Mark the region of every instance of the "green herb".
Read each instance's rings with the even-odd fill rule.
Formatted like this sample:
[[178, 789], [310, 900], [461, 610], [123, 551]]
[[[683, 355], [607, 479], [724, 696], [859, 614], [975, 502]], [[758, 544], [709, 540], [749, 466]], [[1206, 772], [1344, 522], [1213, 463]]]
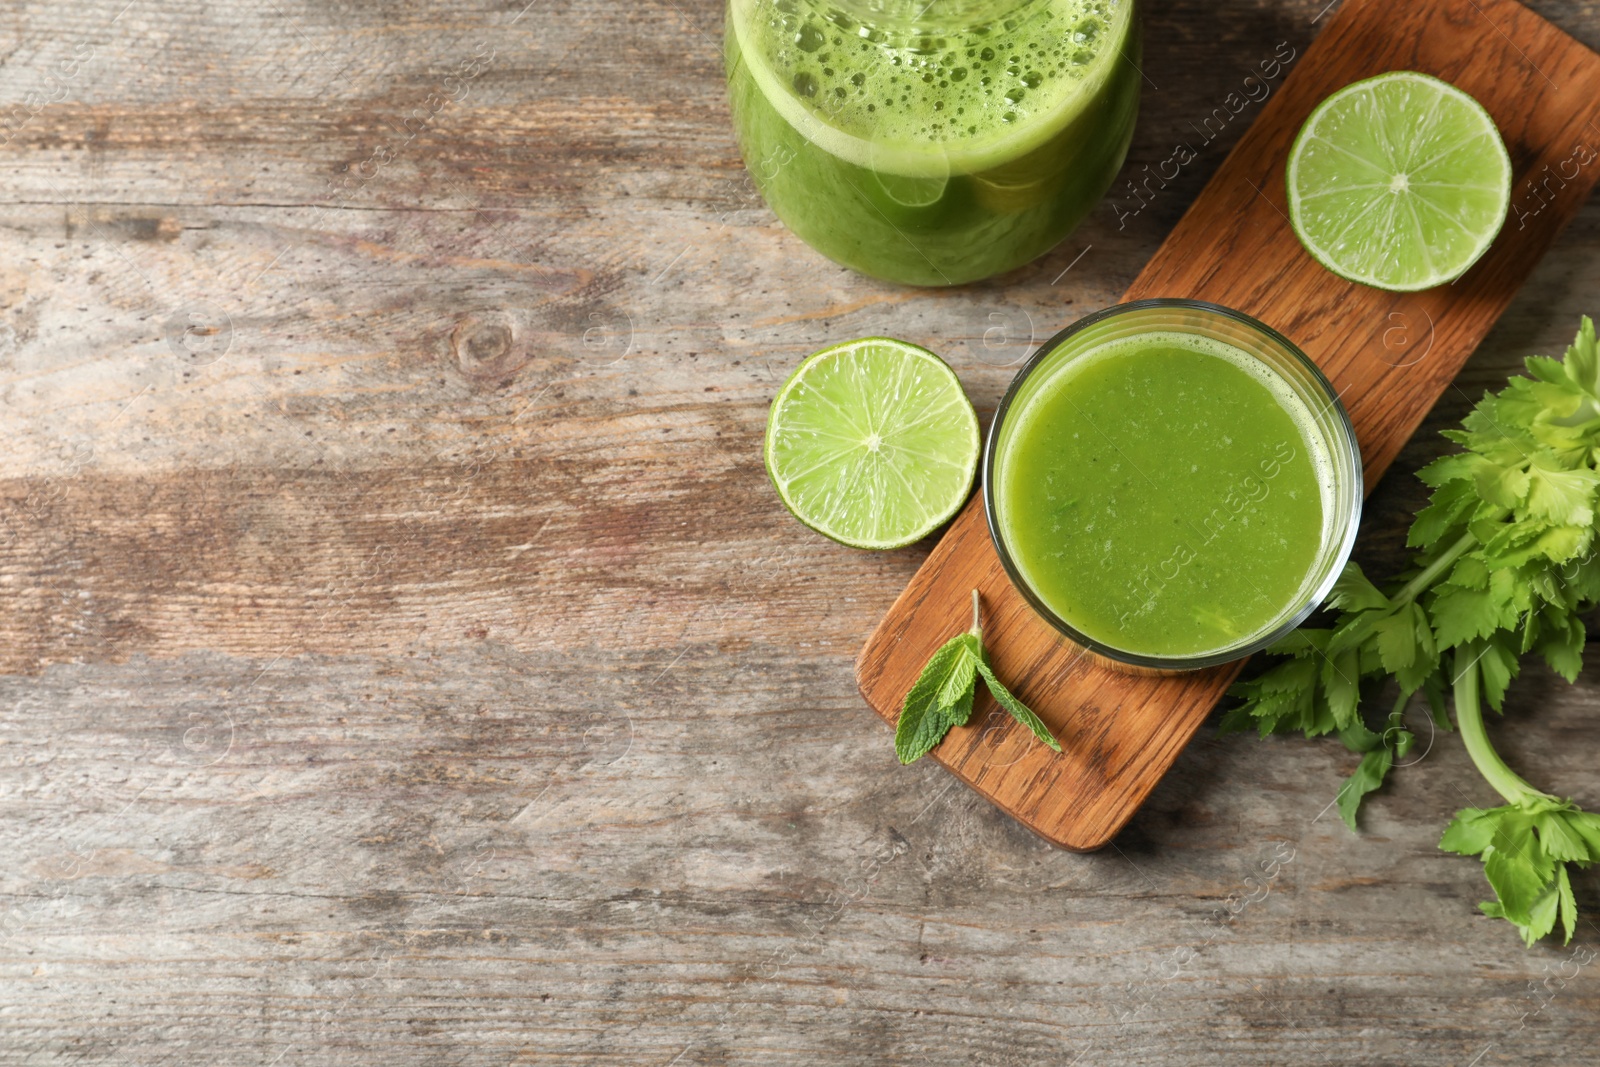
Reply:
[[973, 589], [973, 628], [951, 639], [934, 653], [906, 696], [895, 733], [896, 754], [903, 765], [918, 760], [942, 740], [951, 727], [965, 725], [972, 714], [977, 679], [980, 675], [996, 702], [1058, 753], [1062, 749], [1044, 723], [1001, 684], [991, 668], [982, 643], [979, 593]]
[[[1385, 593], [1349, 564], [1326, 604], [1338, 614], [1330, 628], [1303, 628], [1268, 650], [1283, 660], [1232, 690], [1244, 700], [1224, 719], [1224, 729], [1256, 728], [1261, 733], [1335, 734], [1363, 759], [1337, 796], [1340, 813], [1353, 830], [1359, 806], [1414, 744], [1404, 713], [1414, 694], [1422, 692], [1440, 729], [1451, 729], [1444, 705], [1450, 694], [1467, 752], [1480, 773], [1508, 803], [1501, 808], [1461, 810], [1443, 836], [1441, 849], [1481, 857], [1496, 898], [1481, 909], [1515, 923], [1529, 945], [1552, 931], [1558, 916], [1569, 941], [1577, 918], [1565, 864], [1600, 861], [1600, 818], [1533, 787], [1510, 770], [1489, 744], [1483, 723], [1482, 702], [1498, 711], [1523, 654], [1535, 653], [1571, 683], [1578, 675], [1586, 636], [1580, 616], [1600, 602], [1600, 563], [1594, 550], [1600, 467], [1600, 357], [1593, 324], [1587, 316], [1563, 360], [1532, 356], [1526, 363], [1532, 378], [1514, 378], [1502, 392], [1487, 394], [1449, 438], [1465, 447], [1418, 472], [1434, 492], [1408, 532], [1413, 564]], [[1370, 706], [1387, 691], [1395, 696], [1386, 713]]]
[[1463, 740], [1475, 766], [1508, 804], [1490, 809], [1467, 808], [1458, 812], [1439, 843], [1442, 850], [1480, 857], [1497, 900], [1480, 904], [1480, 910], [1516, 924], [1528, 947], [1552, 931], [1559, 913], [1565, 943], [1570, 942], [1576, 926], [1576, 905], [1566, 866], [1569, 861], [1584, 867], [1600, 858], [1600, 815], [1584, 812], [1570, 802], [1538, 790], [1512, 771], [1491, 747], [1485, 730], [1479, 691], [1480, 678], [1487, 681], [1490, 672], [1478, 670], [1478, 664], [1497, 654], [1479, 642], [1470, 642], [1458, 648], [1454, 700]]

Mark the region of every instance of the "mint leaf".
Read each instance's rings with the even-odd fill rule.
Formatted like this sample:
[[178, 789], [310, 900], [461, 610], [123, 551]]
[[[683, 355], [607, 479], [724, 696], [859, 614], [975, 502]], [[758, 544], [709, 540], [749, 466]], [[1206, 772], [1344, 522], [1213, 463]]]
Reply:
[[[942, 740], [952, 724], [952, 709], [961, 713], [963, 722], [970, 713], [975, 671], [969, 633], [962, 633], [936, 650], [907, 694], [896, 726], [895, 739], [896, 754], [902, 764], [908, 764], [924, 755]], [[954, 692], [954, 700], [942, 704], [941, 698], [956, 688], [950, 684], [964, 674], [966, 679], [963, 710], [961, 692]]]
[[973, 590], [973, 628], [958, 635], [935, 651], [904, 699], [895, 734], [896, 754], [902, 764], [908, 764], [922, 757], [943, 740], [950, 728], [967, 724], [973, 711], [977, 676], [981, 674], [992, 696], [1017, 720], [1030, 728], [1036, 737], [1060, 753], [1061, 747], [1040, 719], [1007, 691], [989, 667], [981, 638], [978, 592]]
[[978, 668], [990, 693], [998, 703], [1018, 721], [1029, 728], [1038, 740], [1044, 743], [1057, 752], [1062, 752], [1062, 748], [1044, 722], [1034, 713], [1012, 695], [999, 681], [987, 662], [979, 661]]
[[976, 635], [968, 631], [953, 638], [950, 644], [959, 646], [961, 653], [956, 657], [948, 674], [936, 696], [937, 706], [946, 707], [955, 705], [965, 696], [969, 702], [975, 687], [975, 676], [979, 660], [984, 652]]
[[911, 763], [925, 755], [941, 741], [950, 728], [950, 724], [942, 709], [931, 705], [924, 714], [912, 719], [901, 719], [909, 725], [904, 728], [897, 727], [895, 742], [896, 756], [903, 765]]

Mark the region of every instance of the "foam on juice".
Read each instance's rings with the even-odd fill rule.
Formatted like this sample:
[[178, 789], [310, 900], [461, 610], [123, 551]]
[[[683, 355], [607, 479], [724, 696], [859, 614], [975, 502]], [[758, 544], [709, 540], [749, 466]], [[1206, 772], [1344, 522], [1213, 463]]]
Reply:
[[[1020, 155], [1045, 142], [1075, 116], [1105, 81], [1132, 10], [1131, 0], [1034, 0], [958, 33], [918, 34], [913, 24], [896, 33], [865, 24], [820, 0], [734, 0], [743, 55], [767, 99], [811, 141], [848, 161], [877, 170], [917, 177], [983, 170]], [[926, 8], [934, 19], [946, 18], [937, 1]]]

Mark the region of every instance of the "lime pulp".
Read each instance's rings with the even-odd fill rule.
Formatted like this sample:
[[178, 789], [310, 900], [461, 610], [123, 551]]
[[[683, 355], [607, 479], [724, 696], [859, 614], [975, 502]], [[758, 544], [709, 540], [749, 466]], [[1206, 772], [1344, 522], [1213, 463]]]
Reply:
[[1286, 174], [1290, 223], [1307, 252], [1328, 269], [1349, 280], [1391, 291], [1415, 291], [1450, 282], [1464, 274], [1491, 245], [1506, 218], [1512, 185], [1511, 161], [1499, 132], [1487, 111], [1467, 93], [1427, 74], [1401, 70], [1349, 84], [1323, 101], [1309, 116], [1290, 151]]
[[769, 414], [764, 451], [767, 472], [785, 505], [804, 524], [845, 545], [870, 549], [898, 548], [923, 538], [952, 518], [970, 495], [980, 455], [978, 419], [954, 371], [932, 352], [902, 341], [878, 337], [847, 342], [822, 350], [803, 361], [777, 393]]

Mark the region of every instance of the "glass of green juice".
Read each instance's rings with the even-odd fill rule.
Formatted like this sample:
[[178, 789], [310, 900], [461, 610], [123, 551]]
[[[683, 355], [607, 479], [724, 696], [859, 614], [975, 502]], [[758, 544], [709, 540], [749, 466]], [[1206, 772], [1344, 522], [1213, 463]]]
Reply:
[[1046, 252], [1072, 231], [1108, 189], [1128, 152], [1140, 98], [1140, 31], [1136, 0], [728, 0], [724, 49], [731, 110], [747, 169], [770, 207], [791, 230], [824, 255], [865, 274], [904, 284], [939, 287], [972, 281], [1020, 266]]
[[1284, 336], [1240, 312], [1198, 301], [1160, 298], [1114, 306], [1080, 320], [1044, 344], [1020, 370], [997, 410], [986, 445], [983, 490], [991, 536], [1012, 583], [1041, 616], [1077, 645], [1134, 670], [1179, 671], [1232, 661], [1265, 647], [1293, 630], [1327, 595], [1349, 555], [1357, 531], [1363, 494], [1361, 458], [1347, 413], [1320, 370]]

